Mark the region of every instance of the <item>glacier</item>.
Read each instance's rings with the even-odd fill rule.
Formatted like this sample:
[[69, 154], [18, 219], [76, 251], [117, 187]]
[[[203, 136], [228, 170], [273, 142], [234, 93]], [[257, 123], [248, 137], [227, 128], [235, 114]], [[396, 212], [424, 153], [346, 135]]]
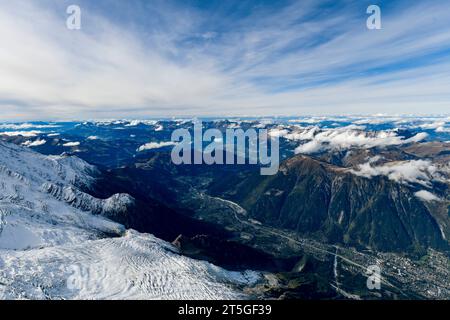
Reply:
[[245, 288], [258, 282], [262, 276], [256, 271], [235, 272], [223, 269], [205, 261], [195, 260], [181, 255], [176, 247], [151, 235], [128, 230], [124, 226], [105, 217], [102, 213], [116, 210], [122, 212], [125, 204], [134, 200], [127, 194], [117, 194], [108, 199], [97, 199], [86, 192], [100, 173], [95, 167], [74, 156], [44, 156], [24, 147], [0, 141], [0, 299], [234, 299], [249, 298], [243, 293]]

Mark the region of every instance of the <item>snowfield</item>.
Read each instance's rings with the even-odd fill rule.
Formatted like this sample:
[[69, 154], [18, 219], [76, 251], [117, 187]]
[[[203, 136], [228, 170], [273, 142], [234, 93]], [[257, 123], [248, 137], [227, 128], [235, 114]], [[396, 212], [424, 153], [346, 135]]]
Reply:
[[[114, 210], [115, 206], [120, 209], [124, 201], [133, 201], [124, 195], [116, 195], [107, 200], [97, 199], [83, 192], [93, 182], [98, 171], [77, 157], [49, 157], [38, 154], [27, 148], [0, 142], [0, 299], [234, 299], [245, 298], [241, 289], [258, 281], [260, 276], [257, 272], [230, 272], [206, 262], [181, 256], [176, 247], [149, 234], [142, 234], [132, 230], [127, 230], [121, 225], [98, 215], [104, 210]], [[66, 192], [49, 192], [49, 185], [53, 191], [60, 188]], [[96, 208], [91, 213], [85, 209]]]
[[180, 256], [174, 247], [150, 235], [140, 234], [134, 231], [127, 231], [123, 237], [87, 241], [77, 245], [66, 245], [21, 251], [0, 250], [0, 299], [220, 299], [236, 299], [245, 297], [232, 288], [238, 285], [246, 285], [258, 280], [258, 275], [253, 272], [240, 273], [226, 271], [209, 263]]

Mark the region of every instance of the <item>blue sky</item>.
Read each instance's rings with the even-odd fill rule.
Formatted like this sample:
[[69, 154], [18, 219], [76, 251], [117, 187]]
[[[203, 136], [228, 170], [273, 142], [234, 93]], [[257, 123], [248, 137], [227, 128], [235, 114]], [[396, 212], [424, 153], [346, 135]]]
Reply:
[[[360, 1], [320, 1], [316, 0], [280, 1], [225, 1], [197, 0], [179, 1], [127, 0], [65, 1], [49, 0], [19, 0], [0, 3], [0, 114], [2, 120], [140, 118], [165, 116], [218, 116], [362, 114], [413, 114], [448, 113], [450, 102], [450, 13], [448, 1]], [[72, 4], [79, 5], [82, 11], [82, 30], [76, 31], [66, 29], [66, 7]], [[372, 4], [380, 5], [382, 14], [382, 30], [366, 29], [366, 8]]]

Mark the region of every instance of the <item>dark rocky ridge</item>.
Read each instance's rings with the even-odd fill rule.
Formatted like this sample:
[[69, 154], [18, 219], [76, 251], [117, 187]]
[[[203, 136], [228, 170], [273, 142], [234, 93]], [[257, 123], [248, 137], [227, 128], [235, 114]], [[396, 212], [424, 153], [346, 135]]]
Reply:
[[319, 237], [328, 242], [359, 246], [385, 251], [395, 251], [414, 250], [419, 247], [448, 248], [448, 244], [442, 237], [439, 226], [428, 209], [413, 193], [409, 187], [389, 180], [384, 177], [365, 178], [354, 175], [341, 168], [305, 156], [296, 156], [284, 162], [277, 175], [268, 177], [253, 175], [240, 182], [236, 190], [230, 198], [244, 207], [253, 218], [271, 226], [293, 230], [301, 234]]

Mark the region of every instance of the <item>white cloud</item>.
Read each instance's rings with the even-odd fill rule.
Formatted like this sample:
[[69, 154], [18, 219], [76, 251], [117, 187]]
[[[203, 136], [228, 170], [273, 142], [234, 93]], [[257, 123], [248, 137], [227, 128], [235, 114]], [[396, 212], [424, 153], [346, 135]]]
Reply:
[[273, 137], [284, 137], [289, 134], [289, 131], [285, 129], [279, 128], [275, 128], [277, 129], [272, 129], [269, 131], [269, 135]]
[[441, 200], [437, 196], [433, 194], [428, 191], [424, 190], [422, 190], [415, 193], [415, 196], [425, 201], [437, 201]]
[[13, 136], [34, 137], [35, 137], [38, 135], [43, 133], [44, 132], [33, 130], [31, 131], [17, 131], [1, 132], [0, 135]]
[[[89, 23], [78, 32], [66, 30], [63, 12], [55, 11], [48, 1], [2, 1], [0, 5], [0, 36], [2, 43], [0, 58], [0, 89], [2, 116], [9, 119], [43, 117], [42, 109], [45, 105], [45, 117], [64, 118], [94, 118], [156, 115], [217, 114], [238, 115], [253, 114], [334, 114], [338, 111], [347, 113], [400, 112], [446, 112], [448, 108], [450, 75], [450, 64], [447, 59], [433, 60], [428, 65], [396, 70], [365, 76], [365, 72], [441, 51], [450, 40], [450, 12], [442, 1], [430, 4], [414, 3], [388, 14], [382, 31], [369, 33], [361, 24], [365, 13], [352, 3], [344, 4], [341, 11], [312, 20], [307, 18], [320, 10], [321, 4], [315, 1], [296, 1], [286, 8], [278, 10], [257, 10], [237, 23], [227, 24], [225, 32], [199, 30], [199, 25], [212, 19], [208, 13], [185, 7], [181, 10], [170, 10], [157, 3], [155, 23], [144, 32], [136, 32], [115, 21], [89, 11]], [[198, 44], [185, 40], [200, 34]], [[329, 39], [321, 43], [317, 39]]]
[[437, 122], [427, 123], [426, 123], [419, 125], [420, 128], [425, 129], [436, 129], [445, 125], [445, 121], [435, 121]]
[[294, 132], [287, 136], [294, 140], [312, 140], [296, 148], [295, 152], [307, 154], [328, 150], [343, 150], [356, 147], [363, 148], [383, 147], [393, 145], [399, 145], [423, 141], [428, 135], [425, 133], [419, 133], [410, 138], [406, 139], [393, 131], [365, 131], [360, 127], [352, 125], [345, 127], [333, 129], [321, 129], [315, 127]]
[[427, 160], [412, 160], [410, 161], [392, 162], [377, 166], [372, 166], [371, 162], [366, 163], [358, 166], [357, 170], [351, 169], [348, 171], [354, 174], [368, 178], [376, 176], [385, 176], [394, 181], [405, 183], [416, 183], [427, 187], [431, 186], [430, 181], [437, 179], [442, 179], [437, 167]]
[[154, 125], [158, 122], [155, 120], [133, 120], [124, 126], [130, 127], [137, 126], [141, 124], [148, 125]]
[[360, 125], [369, 124], [373, 125], [380, 124], [384, 124], [390, 122], [396, 121], [397, 120], [401, 120], [401, 119], [397, 117], [395, 118], [389, 117], [385, 117], [377, 118], [379, 117], [374, 117], [372, 118], [366, 118], [357, 120], [353, 122], [356, 125]]
[[132, 33], [99, 16], [90, 15], [91, 28], [77, 32], [72, 32], [65, 27], [64, 16], [34, 1], [0, 3], [0, 36], [3, 50], [0, 56], [0, 95], [3, 99], [17, 101], [19, 109], [26, 110], [37, 118], [42, 117], [42, 106], [45, 106], [46, 114], [58, 117], [75, 117], [79, 115], [107, 115], [113, 113], [129, 114], [130, 109], [148, 112], [148, 107], [157, 104], [163, 106], [198, 105], [205, 96], [210, 96], [217, 88], [224, 87], [224, 77], [218, 74], [203, 60], [187, 64], [177, 62], [166, 57], [161, 48], [148, 49], [140, 39]]
[[63, 146], [66, 147], [76, 147], [80, 145], [80, 142], [66, 142], [68, 143], [64, 143]]
[[200, 35], [203, 39], [205, 39], [210, 40], [215, 38], [216, 36], [217, 38], [217, 33], [215, 32], [207, 32]]
[[291, 133], [286, 135], [285, 138], [289, 140], [295, 140], [299, 141], [304, 140], [310, 140], [314, 139], [315, 134], [320, 131], [320, 128], [316, 126], [308, 128], [299, 130], [291, 132]]
[[31, 141], [27, 141], [21, 144], [24, 146], [29, 147], [35, 147], [40, 146], [46, 144], [47, 141], [42, 139], [37, 139], [39, 140]]
[[97, 140], [100, 138], [97, 136], [91, 136], [87, 137], [87, 140]]
[[59, 125], [51, 124], [47, 124], [39, 125], [28, 123], [22, 123], [20, 124], [0, 124], [0, 129], [15, 130], [37, 129], [54, 128], [60, 127]]
[[446, 127], [442, 126], [437, 128], [436, 129], [435, 131], [439, 133], [450, 133], [450, 127]]
[[139, 152], [146, 151], [144, 150], [158, 149], [163, 147], [172, 146], [176, 145], [178, 143], [172, 142], [151, 142], [141, 146], [136, 150]]
[[306, 154], [310, 154], [318, 152], [324, 149], [322, 144], [318, 141], [317, 140], [313, 140], [296, 148], [295, 151], [296, 154], [302, 153]]
[[325, 117], [317, 117], [319, 118], [314, 117], [312, 118], [308, 118], [296, 119], [292, 119], [288, 121], [293, 123], [297, 122], [312, 124], [315, 124], [325, 120]]

